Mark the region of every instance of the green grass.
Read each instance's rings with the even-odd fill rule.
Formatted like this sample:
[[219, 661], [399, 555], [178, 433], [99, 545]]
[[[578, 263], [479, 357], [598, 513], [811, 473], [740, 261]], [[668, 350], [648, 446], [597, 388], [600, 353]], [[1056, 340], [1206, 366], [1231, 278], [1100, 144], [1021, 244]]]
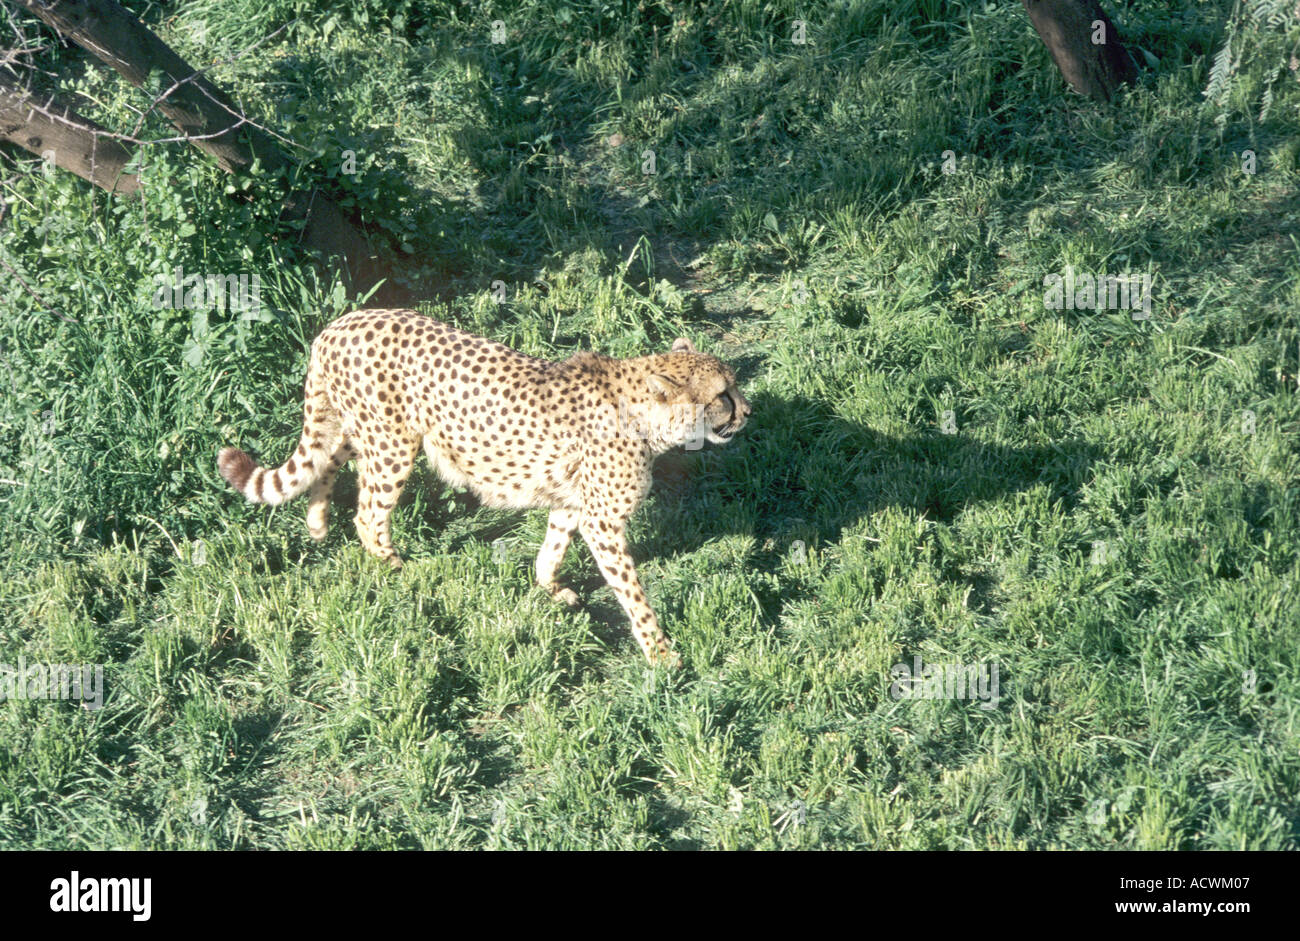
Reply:
[[[321, 182], [371, 224], [425, 312], [538, 355], [649, 353], [683, 334], [736, 366], [755, 415], [731, 446], [680, 456], [634, 521], [630, 537], [650, 599], [686, 664], [679, 676], [648, 670], [584, 546], [573, 547], [562, 572], [587, 603], [569, 611], [530, 585], [546, 514], [490, 512], [440, 484], [422, 462], [395, 517], [400, 574], [363, 553], [350, 523], [354, 476], [343, 474], [329, 539], [310, 542], [301, 501], [273, 511], [244, 504], [216, 475], [215, 453], [229, 443], [278, 461], [297, 439], [307, 347], [317, 330], [358, 301], [315, 274], [265, 198], [277, 180], [233, 181], [179, 144], [148, 147], [145, 202], [124, 205], [6, 150], [0, 383], [10, 384], [0, 414], [0, 663], [104, 663], [105, 707], [29, 701], [0, 703], [0, 846], [51, 848], [990, 848], [1295, 849], [1300, 842], [1300, 224], [1300, 89], [1287, 77], [1264, 124], [1249, 75], [1222, 123], [1200, 101], [1230, 3], [1111, 4], [1125, 31], [1162, 60], [1113, 108], [1070, 96], [1018, 3], [854, 2], [815, 13], [793, 3], [262, 4], [192, 0], [149, 9], [149, 22], [195, 64], [220, 60], [301, 15], [266, 45], [211, 72], [240, 102], [302, 146], [298, 183]], [[1153, 316], [1045, 309], [1043, 277], [1069, 267], [1097, 273], [1154, 272]], [[153, 308], [153, 277], [175, 268], [260, 275], [265, 317]], [[999, 705], [892, 699], [890, 666], [917, 656], [932, 664], [999, 664]], [[103, 124], [129, 128], [141, 97], [67, 51], [43, 53]], [[808, 17], [808, 45], [788, 42], [797, 16]], [[509, 26], [505, 45], [488, 42], [496, 18]], [[1257, 152], [1259, 172], [1242, 173], [1242, 150]], [[341, 174], [344, 149], [356, 153], [358, 175]]]

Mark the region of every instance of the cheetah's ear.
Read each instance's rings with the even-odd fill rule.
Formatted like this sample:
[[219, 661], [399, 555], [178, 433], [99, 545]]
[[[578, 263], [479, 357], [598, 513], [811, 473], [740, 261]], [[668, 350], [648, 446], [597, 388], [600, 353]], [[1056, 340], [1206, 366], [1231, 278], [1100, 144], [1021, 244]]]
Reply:
[[646, 379], [648, 388], [657, 401], [664, 402], [674, 397], [678, 392], [680, 387], [675, 381], [666, 376], [659, 374], [649, 374]]
[[687, 337], [680, 337], [672, 343], [671, 352], [677, 352], [696, 353], [697, 349]]

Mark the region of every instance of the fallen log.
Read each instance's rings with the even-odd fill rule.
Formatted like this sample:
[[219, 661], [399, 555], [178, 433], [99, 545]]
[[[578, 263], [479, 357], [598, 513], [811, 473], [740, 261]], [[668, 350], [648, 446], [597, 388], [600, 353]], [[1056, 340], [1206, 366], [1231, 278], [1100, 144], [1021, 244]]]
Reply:
[[[243, 173], [257, 161], [267, 170], [289, 170], [293, 166], [270, 133], [247, 116], [223, 91], [190, 65], [115, 0], [13, 0], [23, 8], [118, 72], [130, 84], [142, 88], [153, 71], [163, 76], [163, 91], [152, 103], [192, 145], [214, 158], [222, 169], [232, 173]], [[337, 259], [347, 282], [355, 289], [367, 290], [384, 276], [368, 239], [335, 202], [318, 190], [290, 194], [286, 197], [284, 219], [301, 222], [301, 245], [319, 252], [326, 260]]]

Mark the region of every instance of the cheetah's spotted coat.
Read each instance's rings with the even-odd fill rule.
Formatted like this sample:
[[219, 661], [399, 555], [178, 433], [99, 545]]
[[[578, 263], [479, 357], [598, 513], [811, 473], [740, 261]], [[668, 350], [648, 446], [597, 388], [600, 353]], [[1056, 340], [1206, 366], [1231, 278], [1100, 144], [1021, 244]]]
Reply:
[[581, 533], [630, 620], [635, 638], [650, 661], [676, 661], [640, 586], [625, 538], [626, 524], [650, 488], [653, 457], [677, 445], [729, 441], [752, 413], [729, 367], [680, 338], [668, 353], [623, 360], [582, 352], [562, 362], [542, 361], [408, 310], [360, 310], [336, 319], [314, 341], [305, 384], [303, 431], [297, 451], [280, 468], [263, 469], [241, 450], [226, 447], [218, 456], [222, 477], [252, 502], [280, 504], [310, 489], [307, 523], [313, 539], [325, 537], [330, 496], [339, 467], [356, 457], [360, 471], [356, 529], [366, 550], [401, 567], [390, 537], [390, 517], [421, 444], [435, 469], [452, 485], [469, 487], [487, 506], [550, 509], [548, 532], [536, 561], [536, 579], [552, 596], [574, 605], [578, 597], [554, 579], [575, 530]]

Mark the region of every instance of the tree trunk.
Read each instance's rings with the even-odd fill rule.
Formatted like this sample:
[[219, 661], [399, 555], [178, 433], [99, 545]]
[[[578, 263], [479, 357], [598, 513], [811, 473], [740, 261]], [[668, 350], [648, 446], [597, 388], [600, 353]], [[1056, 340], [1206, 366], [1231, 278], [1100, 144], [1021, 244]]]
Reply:
[[1121, 85], [1131, 82], [1136, 78], [1136, 67], [1132, 57], [1120, 40], [1117, 29], [1096, 0], [1023, 0], [1028, 16], [1040, 37], [1049, 50], [1062, 75], [1074, 90], [1097, 101], [1110, 101]]
[[53, 164], [112, 193], [124, 196], [138, 196], [139, 179], [124, 170], [135, 154], [131, 149], [107, 134], [106, 129], [74, 112], [68, 105], [50, 97], [43, 103], [10, 84], [0, 75], [0, 137], [35, 154], [52, 160]]
[[[130, 13], [113, 0], [16, 0], [16, 3], [120, 73], [131, 85], [142, 86], [152, 71], [159, 70], [163, 77], [162, 97], [154, 104], [196, 147], [215, 158], [224, 171], [237, 172], [247, 169], [257, 158], [266, 169], [275, 170], [291, 166], [270, 134], [255, 126], [225, 94], [180, 57]], [[331, 199], [318, 192], [291, 195], [285, 205], [287, 218], [303, 221], [302, 243], [326, 256], [341, 259], [352, 286], [365, 290], [382, 277], [366, 238]]]

